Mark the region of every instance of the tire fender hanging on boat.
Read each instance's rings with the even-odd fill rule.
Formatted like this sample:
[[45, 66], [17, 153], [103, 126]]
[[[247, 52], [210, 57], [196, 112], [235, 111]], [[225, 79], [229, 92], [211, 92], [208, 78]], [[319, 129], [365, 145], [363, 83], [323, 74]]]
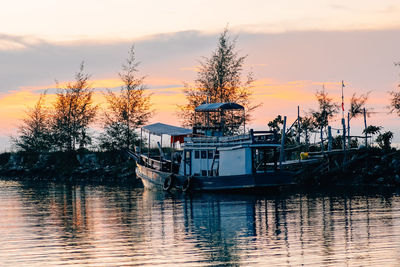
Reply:
[[169, 175], [169, 176], [165, 178], [163, 185], [163, 189], [166, 191], [168, 191], [173, 187], [175, 178], [173, 174]]
[[191, 188], [192, 184], [191, 186], [191, 182], [192, 176], [190, 176], [183, 182], [182, 187], [182, 191], [184, 192], [188, 192]]

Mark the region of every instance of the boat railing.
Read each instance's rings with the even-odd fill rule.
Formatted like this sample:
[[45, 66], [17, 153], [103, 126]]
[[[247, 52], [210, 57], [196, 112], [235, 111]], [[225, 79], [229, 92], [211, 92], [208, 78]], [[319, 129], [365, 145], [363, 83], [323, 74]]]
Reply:
[[245, 144], [251, 144], [252, 142], [250, 135], [246, 134], [246, 135], [231, 136], [215, 137], [187, 137], [183, 140], [185, 140], [185, 145], [206, 146], [227, 146]]
[[276, 131], [254, 131], [250, 130], [250, 134], [252, 135], [253, 143], [277, 143], [279, 142], [278, 138], [279, 139]]
[[170, 172], [171, 170], [171, 161], [160, 157], [154, 157], [156, 158], [149, 157], [145, 155], [141, 155], [142, 163], [147, 167], [157, 170], [166, 172]]
[[276, 131], [255, 131], [251, 130], [248, 134], [237, 135], [231, 136], [209, 136], [189, 137], [185, 137], [184, 140], [186, 145], [207, 146], [228, 146], [246, 144], [273, 144], [278, 143], [278, 137]]

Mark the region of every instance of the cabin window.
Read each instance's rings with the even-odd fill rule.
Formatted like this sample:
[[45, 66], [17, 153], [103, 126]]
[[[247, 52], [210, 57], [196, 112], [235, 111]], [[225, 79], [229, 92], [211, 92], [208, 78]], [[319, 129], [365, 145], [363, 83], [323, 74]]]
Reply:
[[192, 171], [191, 166], [191, 150], [186, 150], [184, 156], [185, 154], [184, 163], [185, 161], [184, 168], [184, 174], [186, 175], [190, 175]]
[[207, 151], [206, 150], [202, 150], [201, 153], [201, 157], [202, 159], [206, 159], [207, 157]]
[[212, 150], [208, 150], [208, 159], [213, 159], [213, 151]]
[[213, 171], [211, 170], [208, 171], [208, 176], [213, 176]]
[[188, 150], [186, 152], [186, 157], [184, 158], [189, 159], [191, 158], [191, 152], [192, 151]]
[[200, 151], [196, 150], [194, 151], [195, 153], [194, 158], [197, 159], [200, 157]]
[[202, 176], [207, 176], [207, 170], [202, 170], [201, 173]]

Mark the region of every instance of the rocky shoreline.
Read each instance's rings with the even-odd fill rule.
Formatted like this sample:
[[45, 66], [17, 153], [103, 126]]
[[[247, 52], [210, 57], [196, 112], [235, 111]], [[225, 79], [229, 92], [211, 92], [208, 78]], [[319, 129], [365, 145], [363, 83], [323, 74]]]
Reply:
[[[87, 152], [80, 152], [25, 153], [0, 153], [0, 179], [31, 181], [46, 181], [80, 183], [105, 183], [110, 184], [127, 183], [142, 187], [140, 179], [136, 179], [135, 170], [136, 163], [122, 151], [98, 152]], [[348, 160], [345, 166], [335, 167], [342, 159], [343, 155], [338, 155], [337, 162], [333, 163], [334, 159], [324, 160], [313, 166], [300, 166], [297, 170], [297, 184], [309, 187], [317, 187], [335, 185], [366, 186], [400, 186], [400, 151], [393, 149], [389, 151], [374, 147], [359, 150], [354, 154], [348, 156]]]
[[0, 177], [3, 179], [14, 180], [37, 181], [55, 181], [64, 182], [87, 183], [140, 183], [135, 174], [135, 162], [121, 151], [113, 151], [109, 152], [63, 152], [41, 153], [6, 153], [0, 154]]
[[323, 159], [318, 164], [305, 167], [300, 170], [297, 179], [299, 184], [315, 186], [345, 185], [356, 186], [400, 186], [400, 151], [395, 149], [385, 150], [375, 147], [357, 149], [354, 153], [348, 153], [345, 163], [343, 163], [343, 152], [332, 156], [325, 155]]

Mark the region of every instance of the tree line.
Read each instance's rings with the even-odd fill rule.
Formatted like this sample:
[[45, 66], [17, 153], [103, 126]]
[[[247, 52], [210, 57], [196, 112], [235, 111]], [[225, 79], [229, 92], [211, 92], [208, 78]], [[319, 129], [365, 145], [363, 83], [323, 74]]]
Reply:
[[[36, 152], [59, 151], [73, 151], [85, 149], [93, 143], [93, 135], [90, 130], [90, 125], [100, 120], [103, 130], [97, 138], [98, 146], [101, 150], [112, 150], [131, 149], [140, 142], [136, 130], [148, 122], [153, 113], [150, 103], [150, 95], [145, 92], [144, 77], [139, 75], [138, 68], [139, 64], [135, 56], [134, 45], [129, 50], [127, 59], [122, 65], [122, 69], [118, 74], [123, 84], [118, 94], [108, 89], [104, 95], [108, 107], [102, 111], [93, 101], [94, 90], [89, 81], [90, 75], [85, 74], [83, 62], [73, 81], [61, 87], [58, 83], [55, 102], [51, 106], [45, 105], [45, 93], [41, 94], [35, 106], [26, 110], [26, 115], [18, 129], [18, 136], [11, 139], [19, 150]], [[261, 105], [251, 103], [252, 89], [254, 80], [252, 72], [244, 73], [243, 67], [247, 56], [241, 56], [236, 50], [236, 39], [231, 38], [227, 28], [219, 36], [217, 47], [208, 58], [204, 57], [200, 62], [200, 67], [193, 85], [185, 83], [183, 92], [187, 100], [187, 104], [178, 107], [178, 113], [183, 126], [189, 127], [193, 126], [194, 108], [202, 103], [235, 102], [244, 106], [246, 110], [246, 121], [251, 120], [251, 112]], [[339, 112], [340, 108], [323, 88], [315, 94], [319, 109], [309, 111], [306, 116], [300, 117], [289, 134], [287, 142], [300, 142], [301, 135], [306, 145], [310, 143], [310, 133], [319, 132], [322, 141], [326, 135], [330, 120]], [[353, 94], [350, 105], [348, 121], [363, 114], [369, 93], [357, 96]], [[390, 131], [381, 133], [382, 127], [370, 125], [363, 130], [368, 134], [379, 134], [377, 141], [382, 147], [389, 146], [393, 135]], [[400, 116], [400, 92], [394, 90], [390, 95], [390, 110]], [[272, 130], [280, 132], [283, 123], [282, 116], [278, 115], [275, 119], [269, 122], [267, 126]], [[341, 141], [338, 137], [336, 141], [339, 147]]]
[[64, 86], [57, 85], [56, 100], [49, 106], [45, 105], [46, 92], [41, 94], [35, 106], [26, 111], [26, 115], [18, 129], [18, 136], [11, 139], [18, 150], [31, 152], [66, 151], [83, 150], [93, 143], [93, 138], [89, 128], [99, 116], [103, 131], [98, 138], [98, 148], [105, 150], [113, 150], [130, 149], [139, 142], [135, 130], [146, 123], [152, 114], [150, 107], [150, 95], [145, 93], [144, 78], [138, 75], [138, 63], [135, 56], [134, 46], [132, 46], [120, 73], [118, 73], [123, 84], [118, 94], [108, 89], [105, 95], [107, 106], [106, 110], [100, 110], [99, 106], [93, 103], [94, 90], [89, 81], [90, 75], [85, 73], [82, 62], [73, 82], [69, 82]]
[[[352, 138], [350, 131], [351, 120], [363, 116], [366, 124], [366, 117], [369, 117], [373, 111], [367, 108], [366, 105], [370, 92], [361, 95], [353, 94], [350, 100], [350, 105], [347, 111], [344, 110], [344, 107], [334, 102], [333, 98], [331, 98], [323, 86], [322, 90], [317, 90], [315, 95], [318, 105], [318, 109], [311, 109], [303, 116], [299, 116], [297, 120], [292, 126], [286, 137], [286, 144], [293, 145], [300, 144], [300, 137], [304, 141], [303, 143], [309, 150], [311, 134], [319, 134], [319, 145], [323, 151], [326, 145], [324, 143], [328, 138], [329, 133], [328, 129], [330, 121], [343, 109], [343, 113], [347, 114], [347, 126], [343, 129], [335, 129], [342, 133], [332, 139], [332, 149], [338, 149], [346, 146], [349, 148], [355, 148], [359, 146], [358, 138]], [[362, 133], [371, 138], [376, 137], [369, 142], [375, 142], [381, 149], [388, 150], [391, 148], [391, 142], [393, 138], [393, 132], [389, 131], [383, 131], [383, 126], [366, 125]], [[400, 117], [400, 92], [394, 91], [390, 91], [390, 113], [395, 113]], [[282, 116], [278, 115], [277, 117], [268, 123], [269, 129], [278, 132], [279, 137], [284, 123]], [[316, 149], [315, 144], [313, 149]]]

